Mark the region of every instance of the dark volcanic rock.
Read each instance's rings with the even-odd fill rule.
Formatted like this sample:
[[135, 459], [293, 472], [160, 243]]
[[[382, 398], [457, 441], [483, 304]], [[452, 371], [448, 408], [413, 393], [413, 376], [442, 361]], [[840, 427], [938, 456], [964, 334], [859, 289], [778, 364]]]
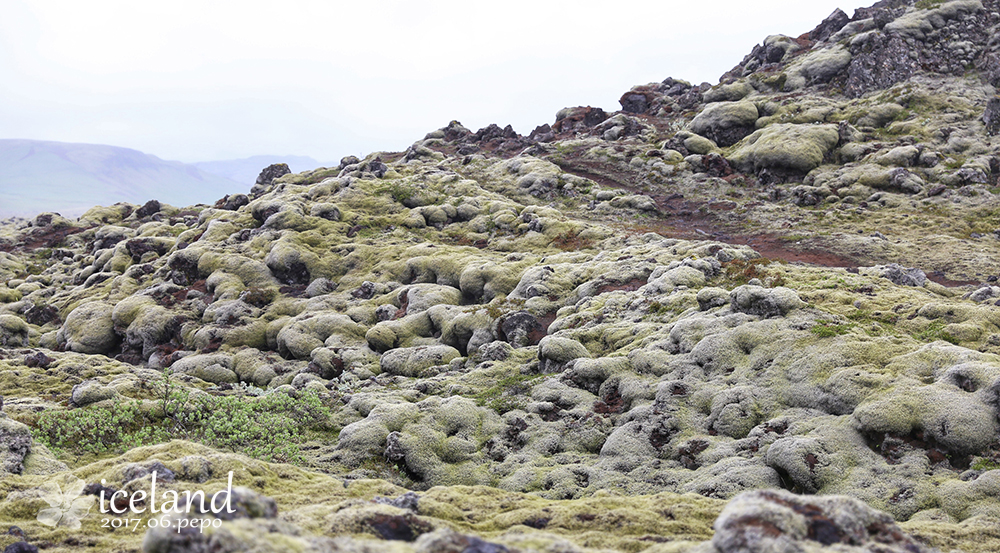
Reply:
[[159, 201], [155, 200], [150, 200], [135, 212], [136, 216], [141, 219], [145, 218], [157, 213], [161, 211], [161, 205]]
[[820, 24], [809, 33], [810, 40], [819, 42], [827, 39], [832, 35], [841, 30], [846, 24], [850, 22], [850, 17], [844, 12], [838, 8]]
[[986, 126], [987, 134], [991, 136], [996, 135], [1000, 132], [1000, 97], [999, 97], [990, 100], [981, 119]]
[[275, 179], [284, 175], [291, 173], [291, 172], [287, 164], [282, 163], [270, 165], [261, 171], [256, 180], [256, 184], [267, 185], [271, 184]]
[[852, 60], [847, 70], [847, 80], [843, 92], [850, 97], [859, 97], [870, 91], [883, 89], [910, 78], [919, 68], [919, 63], [909, 55], [911, 49], [903, 38], [895, 35], [880, 35], [871, 38], [865, 45], [856, 52], [852, 52]]
[[609, 117], [601, 108], [587, 107], [568, 108], [561, 111], [557, 116], [553, 129], [557, 132], [577, 131], [589, 129], [601, 123]]
[[922, 544], [902, 531], [890, 515], [874, 510], [857, 500], [845, 497], [801, 497], [785, 491], [769, 490], [749, 492], [741, 495], [730, 502], [713, 525], [716, 531], [711, 544], [721, 553], [752, 552], [803, 551], [805, 545], [839, 546], [838, 551], [878, 551], [886, 553], [930, 553], [936, 550]]

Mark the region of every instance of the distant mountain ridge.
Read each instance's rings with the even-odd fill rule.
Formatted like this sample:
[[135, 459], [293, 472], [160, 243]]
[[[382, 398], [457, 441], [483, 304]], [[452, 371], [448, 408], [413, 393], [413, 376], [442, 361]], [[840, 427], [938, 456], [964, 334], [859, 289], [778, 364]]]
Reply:
[[297, 156], [257, 156], [248, 159], [192, 164], [166, 160], [137, 150], [113, 146], [18, 139], [0, 139], [0, 217], [29, 216], [52, 210], [68, 217], [76, 217], [95, 205], [108, 205], [118, 202], [141, 204], [151, 199], [178, 206], [212, 203], [227, 194], [247, 192], [261, 169], [272, 163], [281, 162], [289, 163], [296, 170], [315, 168], [315, 160]]
[[223, 177], [248, 186], [253, 185], [262, 169], [272, 164], [279, 163], [287, 163], [292, 172], [296, 173], [317, 168], [323, 166], [336, 166], [336, 162], [322, 163], [310, 157], [304, 156], [294, 156], [259, 155], [246, 158], [229, 160], [198, 162], [189, 164], [206, 172]]

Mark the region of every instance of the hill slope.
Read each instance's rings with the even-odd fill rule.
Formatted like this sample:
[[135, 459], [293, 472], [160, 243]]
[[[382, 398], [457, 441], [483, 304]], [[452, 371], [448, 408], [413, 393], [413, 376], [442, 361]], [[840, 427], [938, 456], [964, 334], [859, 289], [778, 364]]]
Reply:
[[199, 162], [189, 164], [211, 174], [220, 176], [242, 184], [247, 187], [253, 185], [262, 169], [273, 164], [286, 163], [292, 172], [299, 172], [309, 170], [326, 165], [337, 165], [332, 163], [321, 163], [310, 157], [304, 156], [291, 156], [258, 155], [240, 159]]
[[3, 201], [0, 205], [0, 217], [31, 216], [44, 211], [59, 212], [66, 216], [78, 216], [94, 205], [108, 205], [118, 202], [141, 204], [152, 198], [174, 205], [189, 205], [213, 202], [226, 194], [245, 192], [250, 185], [216, 175], [176, 161], [165, 161], [155, 156], [130, 149], [104, 145], [80, 144], [2, 138], [0, 142], [0, 191]]

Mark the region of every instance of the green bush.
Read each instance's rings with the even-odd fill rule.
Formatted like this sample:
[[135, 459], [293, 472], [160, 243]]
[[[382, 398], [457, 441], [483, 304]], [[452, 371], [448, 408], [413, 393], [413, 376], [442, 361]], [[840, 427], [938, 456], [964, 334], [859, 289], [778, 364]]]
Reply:
[[328, 421], [331, 414], [330, 408], [324, 405], [316, 393], [307, 391], [297, 398], [281, 393], [273, 393], [257, 397], [239, 396], [206, 397], [192, 402], [179, 417], [179, 421], [186, 430], [187, 438], [215, 447], [228, 449], [267, 461], [288, 462], [302, 462], [300, 443], [305, 441], [308, 431], [328, 429]]
[[107, 406], [45, 412], [39, 417], [34, 432], [36, 439], [62, 454], [95, 454], [120, 453], [132, 448], [182, 438], [229, 450], [267, 461], [300, 463], [304, 461], [300, 447], [310, 433], [331, 430], [329, 423], [331, 412], [315, 392], [308, 391], [295, 398], [283, 393], [271, 393], [256, 397], [250, 395], [208, 396], [192, 399], [186, 393], [173, 390], [169, 378], [165, 378], [164, 396], [159, 403], [161, 408], [159, 412], [149, 413], [142, 410], [138, 401], [120, 402]]
[[171, 440], [171, 433], [162, 421], [155, 420], [140, 410], [138, 401], [117, 403], [113, 405], [60, 411], [47, 411], [41, 414], [34, 430], [35, 438], [57, 452], [81, 454], [101, 454], [109, 452], [120, 453], [132, 448]]

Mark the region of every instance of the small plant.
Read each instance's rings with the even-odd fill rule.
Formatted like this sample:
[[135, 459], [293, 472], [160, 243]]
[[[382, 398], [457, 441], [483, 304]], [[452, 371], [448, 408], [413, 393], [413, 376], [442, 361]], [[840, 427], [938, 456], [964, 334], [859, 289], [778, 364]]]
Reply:
[[524, 375], [519, 373], [501, 378], [492, 386], [482, 391], [476, 398], [477, 404], [481, 406], [485, 406], [501, 414], [517, 409], [522, 409], [526, 407], [526, 402], [525, 398], [531, 389], [531, 383], [541, 377], [541, 375]]
[[920, 332], [914, 334], [914, 338], [920, 341], [931, 342], [931, 341], [942, 340], [957, 346], [960, 341], [949, 333], [944, 330], [945, 324], [940, 321], [933, 321], [927, 328]]
[[403, 203], [407, 200], [412, 198], [417, 192], [411, 187], [397, 182], [392, 182], [385, 188], [379, 190], [379, 193], [387, 193], [395, 201], [399, 203]]
[[970, 469], [978, 471], [983, 471], [1000, 470], [1000, 462], [992, 459], [980, 458], [973, 462]]
[[172, 370], [168, 368], [163, 373], [162, 381], [159, 390], [159, 401], [163, 418], [168, 419], [172, 422], [175, 431], [179, 424], [179, 416], [187, 404], [189, 393], [186, 389], [177, 389], [171, 378]]
[[828, 321], [818, 321], [818, 323], [810, 328], [811, 333], [820, 337], [831, 337], [846, 334], [855, 326], [853, 323], [843, 324], [838, 324]]

